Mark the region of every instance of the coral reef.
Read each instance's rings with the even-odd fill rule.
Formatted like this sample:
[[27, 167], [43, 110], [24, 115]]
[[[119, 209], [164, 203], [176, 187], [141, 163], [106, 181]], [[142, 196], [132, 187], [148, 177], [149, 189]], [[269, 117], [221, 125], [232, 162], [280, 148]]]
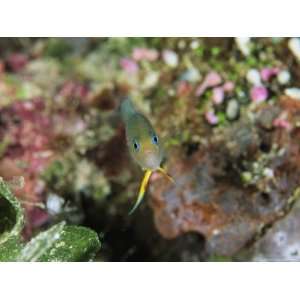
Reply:
[[[300, 177], [300, 147], [298, 142], [300, 121], [299, 82], [299, 38], [279, 38], [51, 38], [47, 39], [25, 39], [23, 44], [13, 39], [0, 39], [0, 175], [11, 187], [25, 211], [25, 226], [22, 240], [27, 241], [40, 232], [61, 221], [67, 221], [72, 226], [83, 225], [95, 230], [101, 238], [102, 248], [95, 260], [178, 260], [182, 261], [217, 260], [299, 260], [298, 254], [294, 255], [275, 239], [279, 232], [297, 249], [296, 221], [298, 202], [294, 195], [299, 187]], [[121, 121], [118, 110], [122, 95], [132, 95], [135, 106], [151, 120], [159, 135], [165, 150], [164, 166], [175, 179], [174, 186], [158, 173], [152, 175], [148, 192], [141, 206], [133, 216], [127, 214], [136, 198], [142, 172], [129, 156], [125, 140], [124, 126]], [[270, 251], [276, 243], [279, 248]]]

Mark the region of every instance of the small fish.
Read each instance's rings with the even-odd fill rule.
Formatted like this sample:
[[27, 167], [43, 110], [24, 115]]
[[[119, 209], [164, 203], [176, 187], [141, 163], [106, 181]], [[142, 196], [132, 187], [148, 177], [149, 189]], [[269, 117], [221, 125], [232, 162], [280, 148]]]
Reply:
[[161, 143], [157, 134], [147, 118], [136, 110], [129, 98], [125, 98], [121, 104], [121, 116], [125, 126], [127, 144], [131, 155], [134, 159], [142, 168], [145, 172], [139, 191], [137, 201], [129, 213], [132, 214], [142, 201], [148, 183], [152, 172], [159, 171], [165, 175], [168, 179], [173, 180], [160, 165], [163, 158], [163, 152]]

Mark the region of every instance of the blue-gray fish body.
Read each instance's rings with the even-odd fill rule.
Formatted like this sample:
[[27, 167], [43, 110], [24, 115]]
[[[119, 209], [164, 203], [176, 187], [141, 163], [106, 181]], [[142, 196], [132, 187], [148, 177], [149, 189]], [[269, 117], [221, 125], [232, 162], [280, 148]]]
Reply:
[[122, 119], [125, 125], [127, 145], [132, 156], [138, 163], [143, 169], [150, 170], [155, 170], [159, 168], [162, 160], [162, 150], [159, 139], [154, 129], [148, 119], [143, 115], [136, 110], [129, 98], [127, 98], [121, 102], [121, 113]]

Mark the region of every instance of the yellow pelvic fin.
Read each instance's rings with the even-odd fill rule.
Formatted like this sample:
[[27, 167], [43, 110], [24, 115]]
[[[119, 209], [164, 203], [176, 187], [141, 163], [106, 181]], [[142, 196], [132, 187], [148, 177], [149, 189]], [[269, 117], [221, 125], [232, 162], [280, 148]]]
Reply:
[[166, 177], [174, 184], [175, 184], [175, 182], [173, 178], [161, 167], [159, 167], [158, 170], [159, 171]]
[[134, 212], [141, 202], [144, 196], [146, 189], [148, 183], [151, 175], [152, 174], [152, 170], [146, 170], [146, 171], [143, 178], [139, 191], [138, 198], [135, 204], [131, 210], [130, 209], [129, 215], [130, 215]]

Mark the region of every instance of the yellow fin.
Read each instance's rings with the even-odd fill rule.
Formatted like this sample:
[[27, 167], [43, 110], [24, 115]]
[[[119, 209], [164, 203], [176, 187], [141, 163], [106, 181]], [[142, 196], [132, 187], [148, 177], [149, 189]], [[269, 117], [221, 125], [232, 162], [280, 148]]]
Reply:
[[159, 171], [166, 177], [174, 184], [175, 184], [175, 182], [173, 178], [161, 167], [159, 167], [158, 170]]
[[129, 215], [130, 215], [134, 212], [141, 202], [144, 196], [146, 189], [148, 183], [152, 172], [151, 170], [146, 170], [146, 171], [143, 178], [139, 191], [138, 198], [135, 204], [131, 210], [130, 209]]

